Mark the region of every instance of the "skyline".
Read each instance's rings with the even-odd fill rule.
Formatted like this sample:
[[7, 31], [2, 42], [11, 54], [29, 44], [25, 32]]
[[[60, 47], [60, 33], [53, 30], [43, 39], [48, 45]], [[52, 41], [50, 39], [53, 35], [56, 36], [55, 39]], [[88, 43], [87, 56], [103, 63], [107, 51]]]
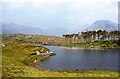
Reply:
[[21, 1], [15, 0], [1, 0], [2, 6], [2, 15], [0, 12], [0, 19], [2, 22], [9, 23], [15, 23], [17, 24], [30, 26], [34, 27], [38, 27], [41, 29], [53, 29], [54, 32], [55, 28], [60, 28], [67, 29], [66, 32], [74, 32], [78, 31], [82, 28], [83, 28], [87, 25], [91, 24], [96, 21], [99, 20], [110, 20], [116, 23], [117, 23], [118, 19], [118, 2], [119, 0], [83, 0], [85, 1], [81, 0], [19, 0]]

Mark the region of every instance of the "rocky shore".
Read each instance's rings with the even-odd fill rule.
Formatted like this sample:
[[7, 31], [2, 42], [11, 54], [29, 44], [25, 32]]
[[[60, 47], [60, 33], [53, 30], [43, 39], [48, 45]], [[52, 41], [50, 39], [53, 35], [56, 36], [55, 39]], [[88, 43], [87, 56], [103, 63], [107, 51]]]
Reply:
[[43, 57], [38, 58], [33, 61], [33, 62], [29, 65], [34, 66], [41, 63], [43, 61], [51, 56], [57, 55], [56, 54], [50, 51], [41, 52], [39, 51], [34, 52], [36, 53], [29, 54], [32, 55], [43, 55]]

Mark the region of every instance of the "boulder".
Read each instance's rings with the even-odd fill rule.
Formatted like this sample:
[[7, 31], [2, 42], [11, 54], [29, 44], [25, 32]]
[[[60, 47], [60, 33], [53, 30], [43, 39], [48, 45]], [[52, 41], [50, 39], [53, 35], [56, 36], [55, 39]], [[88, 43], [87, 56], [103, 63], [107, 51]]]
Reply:
[[38, 51], [36, 51], [36, 55], [40, 55], [40, 52]]
[[55, 53], [51, 53], [50, 56], [57, 55]]

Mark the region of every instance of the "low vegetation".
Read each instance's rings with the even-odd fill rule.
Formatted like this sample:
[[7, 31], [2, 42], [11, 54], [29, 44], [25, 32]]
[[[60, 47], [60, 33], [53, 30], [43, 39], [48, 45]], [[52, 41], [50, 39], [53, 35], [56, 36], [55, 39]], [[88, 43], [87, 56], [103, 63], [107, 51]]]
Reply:
[[118, 41], [97, 41], [93, 42], [89, 42], [83, 43], [79, 43], [65, 44], [59, 46], [73, 47], [77, 47], [88, 48], [120, 48], [119, 44], [118, 46]]
[[120, 31], [114, 30], [116, 31], [110, 31], [110, 32], [103, 30], [100, 30], [96, 31], [88, 31], [75, 34], [66, 34], [62, 36], [64, 37], [57, 36], [53, 36], [37, 35], [21, 34], [3, 34], [2, 36], [3, 38], [1, 39], [5, 40], [9, 40], [8, 41], [12, 40], [24, 43], [34, 43], [39, 44], [50, 45], [65, 46], [70, 46], [89, 47], [89, 46], [94, 47], [104, 47], [113, 48], [117, 47], [116, 48], [120, 47]]

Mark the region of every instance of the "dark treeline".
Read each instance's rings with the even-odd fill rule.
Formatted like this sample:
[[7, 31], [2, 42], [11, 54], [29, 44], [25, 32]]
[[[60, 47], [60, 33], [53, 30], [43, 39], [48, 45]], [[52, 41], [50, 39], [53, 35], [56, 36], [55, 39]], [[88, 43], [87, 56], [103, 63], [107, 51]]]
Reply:
[[111, 31], [109, 32], [105, 30], [100, 30], [96, 31], [89, 31], [83, 32], [76, 34], [66, 34], [62, 36], [65, 37], [65, 38], [68, 43], [68, 44], [73, 43], [84, 43], [89, 42], [102, 41], [111, 41], [109, 40], [113, 41], [120, 40], [120, 31], [114, 30], [116, 31]]

